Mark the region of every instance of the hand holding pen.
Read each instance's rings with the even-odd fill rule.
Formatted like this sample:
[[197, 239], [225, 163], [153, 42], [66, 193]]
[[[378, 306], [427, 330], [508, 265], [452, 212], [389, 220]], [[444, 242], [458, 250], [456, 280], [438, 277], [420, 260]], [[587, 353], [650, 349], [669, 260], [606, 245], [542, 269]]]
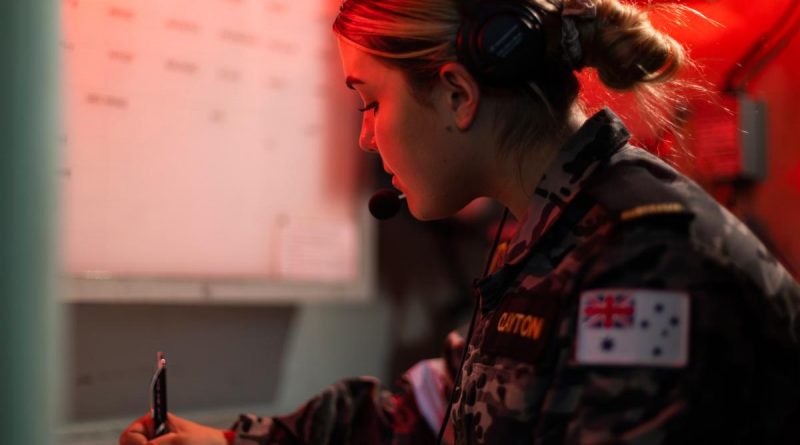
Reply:
[[119, 445], [184, 445], [188, 444], [197, 445], [227, 445], [229, 441], [224, 431], [204, 426], [178, 417], [168, 413], [167, 406], [166, 379], [166, 359], [163, 352], [158, 352], [155, 371], [150, 386], [151, 407], [150, 412], [131, 423], [120, 436]]
[[229, 445], [224, 431], [198, 424], [168, 413], [167, 422], [170, 431], [159, 438], [154, 438], [155, 428], [149, 413], [132, 422], [120, 436], [118, 445]]

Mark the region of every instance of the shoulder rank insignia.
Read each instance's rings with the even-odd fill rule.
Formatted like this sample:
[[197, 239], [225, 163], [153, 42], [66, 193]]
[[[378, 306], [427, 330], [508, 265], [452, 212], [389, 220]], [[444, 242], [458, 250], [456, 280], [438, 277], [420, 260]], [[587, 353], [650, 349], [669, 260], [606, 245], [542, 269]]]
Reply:
[[594, 289], [581, 293], [577, 325], [577, 339], [574, 359], [577, 364], [588, 365], [683, 367], [688, 363], [689, 335], [689, 297], [685, 292], [642, 289]]
[[681, 204], [676, 202], [671, 203], [662, 203], [650, 204], [639, 206], [626, 210], [621, 213], [620, 218], [623, 221], [627, 221], [645, 216], [660, 214], [669, 214], [682, 213], [686, 211], [685, 207]]

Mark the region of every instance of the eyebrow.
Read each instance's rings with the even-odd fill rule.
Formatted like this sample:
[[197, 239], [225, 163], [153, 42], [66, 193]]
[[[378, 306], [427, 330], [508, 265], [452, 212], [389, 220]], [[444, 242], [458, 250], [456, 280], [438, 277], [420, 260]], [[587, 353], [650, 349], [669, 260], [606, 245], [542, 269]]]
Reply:
[[347, 87], [348, 88], [354, 90], [354, 85], [361, 84], [365, 84], [365, 82], [364, 81], [359, 79], [352, 76], [347, 76], [345, 83]]

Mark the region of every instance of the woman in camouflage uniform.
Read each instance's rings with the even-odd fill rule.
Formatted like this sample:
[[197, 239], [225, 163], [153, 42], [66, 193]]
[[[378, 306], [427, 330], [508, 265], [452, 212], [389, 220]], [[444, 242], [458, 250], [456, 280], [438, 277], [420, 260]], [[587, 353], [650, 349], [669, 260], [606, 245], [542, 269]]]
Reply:
[[[653, 28], [642, 10], [615, 0], [512, 0], [488, 2], [449, 0], [346, 0], [334, 24], [347, 83], [364, 101], [360, 147], [379, 154], [415, 218], [425, 220], [449, 217], [477, 197], [488, 196], [505, 205], [520, 223], [514, 239], [495, 255], [494, 268], [475, 284], [478, 304], [467, 338], [450, 334], [444, 358], [421, 362], [406, 373], [396, 391], [384, 390], [375, 379], [355, 378], [334, 384], [291, 415], [266, 418], [244, 415], [226, 433], [171, 416], [171, 432], [152, 444], [433, 444], [443, 422], [443, 442], [461, 444], [581, 444], [800, 443], [800, 291], [797, 284], [746, 228], [691, 181], [654, 156], [628, 143], [628, 131], [608, 108], [586, 118], [577, 97], [580, 88], [574, 72], [592, 66], [607, 88], [643, 92], [656, 99], [688, 62], [681, 45]], [[144, 444], [151, 427], [145, 415], [120, 436], [122, 445]]]

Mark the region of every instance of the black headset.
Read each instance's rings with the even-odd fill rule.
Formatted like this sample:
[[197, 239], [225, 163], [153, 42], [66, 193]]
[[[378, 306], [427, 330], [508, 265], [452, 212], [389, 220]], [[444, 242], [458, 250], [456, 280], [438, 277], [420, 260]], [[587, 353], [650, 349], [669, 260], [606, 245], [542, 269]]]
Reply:
[[487, 83], [501, 85], [517, 84], [533, 79], [536, 75], [537, 62], [541, 63], [547, 52], [546, 33], [544, 27], [544, 16], [545, 12], [523, 0], [469, 0], [463, 9], [462, 20], [457, 39], [457, 58], [480, 80]]

